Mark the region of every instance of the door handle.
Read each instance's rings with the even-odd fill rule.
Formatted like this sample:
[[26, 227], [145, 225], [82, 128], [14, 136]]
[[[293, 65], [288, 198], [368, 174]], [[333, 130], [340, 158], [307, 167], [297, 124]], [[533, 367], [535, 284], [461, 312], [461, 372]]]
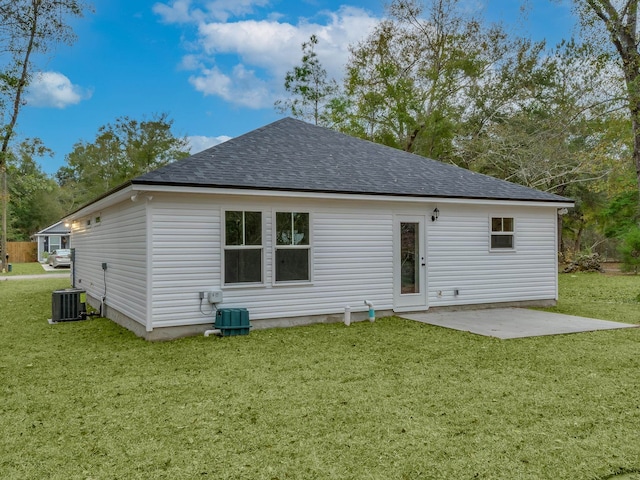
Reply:
[[425, 260], [424, 257], [421, 257], [421, 264], [422, 266], [426, 266]]

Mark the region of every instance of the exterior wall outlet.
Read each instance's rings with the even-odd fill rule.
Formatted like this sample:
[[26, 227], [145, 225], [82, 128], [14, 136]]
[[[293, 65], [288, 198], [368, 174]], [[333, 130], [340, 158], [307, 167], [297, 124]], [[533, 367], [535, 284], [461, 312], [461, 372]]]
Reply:
[[207, 298], [209, 303], [211, 304], [215, 304], [220, 303], [223, 301], [223, 293], [221, 290], [215, 289], [214, 290], [210, 290], [207, 294]]

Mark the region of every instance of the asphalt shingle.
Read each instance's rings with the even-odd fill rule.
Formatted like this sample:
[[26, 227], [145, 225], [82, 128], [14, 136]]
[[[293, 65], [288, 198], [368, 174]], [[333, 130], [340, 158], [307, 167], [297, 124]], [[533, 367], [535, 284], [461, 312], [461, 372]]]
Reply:
[[360, 139], [290, 118], [285, 118], [131, 180], [133, 184], [198, 186], [202, 187], [254, 189], [286, 191], [362, 194], [402, 196], [513, 200], [572, 203], [569, 199], [501, 180], [437, 161]]

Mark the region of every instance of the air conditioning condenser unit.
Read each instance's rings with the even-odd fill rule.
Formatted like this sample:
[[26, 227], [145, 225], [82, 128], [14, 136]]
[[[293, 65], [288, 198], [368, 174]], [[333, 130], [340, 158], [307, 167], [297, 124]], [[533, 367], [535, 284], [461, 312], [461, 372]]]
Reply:
[[77, 289], [65, 289], [52, 292], [52, 322], [58, 322], [82, 320], [86, 318], [86, 294], [85, 290]]

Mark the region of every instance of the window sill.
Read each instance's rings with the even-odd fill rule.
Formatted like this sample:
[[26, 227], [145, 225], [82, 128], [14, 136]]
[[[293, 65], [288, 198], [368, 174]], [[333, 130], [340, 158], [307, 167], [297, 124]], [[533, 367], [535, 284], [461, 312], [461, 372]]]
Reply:
[[259, 288], [263, 288], [267, 286], [264, 282], [256, 283], [252, 283], [246, 282], [248, 283], [241, 283], [225, 284], [221, 287], [224, 289], [231, 289], [229, 290], [238, 289]]
[[273, 287], [277, 287], [298, 286], [306, 286], [313, 285], [313, 281], [296, 281], [284, 282], [282, 281], [273, 283]]

